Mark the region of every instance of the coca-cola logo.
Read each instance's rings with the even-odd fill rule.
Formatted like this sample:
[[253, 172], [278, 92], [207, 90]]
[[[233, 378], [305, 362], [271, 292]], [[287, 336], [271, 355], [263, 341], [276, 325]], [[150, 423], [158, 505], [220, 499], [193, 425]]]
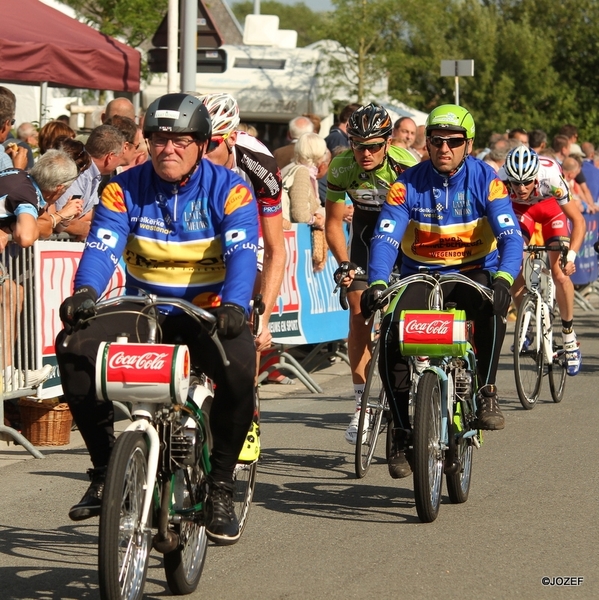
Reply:
[[135, 355], [120, 351], [111, 356], [108, 363], [108, 367], [112, 369], [123, 369], [150, 370], [160, 370], [164, 368], [165, 364], [165, 360], [168, 356], [168, 353], [149, 352], [139, 355]]
[[451, 320], [436, 319], [429, 322], [421, 321], [415, 319], [407, 321], [405, 328], [405, 333], [419, 335], [446, 335], [452, 325]]

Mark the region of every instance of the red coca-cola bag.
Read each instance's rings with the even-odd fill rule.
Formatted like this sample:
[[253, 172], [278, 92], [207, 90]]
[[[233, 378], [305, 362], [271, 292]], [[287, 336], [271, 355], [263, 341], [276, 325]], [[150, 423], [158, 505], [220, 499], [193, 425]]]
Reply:
[[99, 397], [106, 400], [128, 402], [174, 403], [185, 404], [189, 386], [190, 368], [190, 358], [187, 346], [181, 345], [127, 343], [111, 343], [103, 342], [98, 349], [96, 368], [96, 390]]
[[403, 356], [427, 356], [432, 357], [455, 356], [461, 356], [466, 353], [469, 327], [464, 310], [452, 310], [445, 311], [425, 310], [405, 310], [400, 313], [399, 329], [400, 347]]

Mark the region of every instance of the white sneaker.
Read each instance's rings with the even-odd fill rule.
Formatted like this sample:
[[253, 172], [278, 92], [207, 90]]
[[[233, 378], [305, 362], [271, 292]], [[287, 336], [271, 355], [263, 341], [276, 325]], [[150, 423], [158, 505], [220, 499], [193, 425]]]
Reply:
[[[345, 438], [348, 443], [355, 446], [357, 442], [358, 429], [361, 409], [360, 407], [357, 407], [355, 412], [350, 421], [350, 423], [345, 432]], [[367, 431], [369, 427], [369, 421], [370, 415], [369, 410], [367, 410], [364, 421], [364, 428], [362, 442], [363, 444], [366, 440], [367, 436]]]

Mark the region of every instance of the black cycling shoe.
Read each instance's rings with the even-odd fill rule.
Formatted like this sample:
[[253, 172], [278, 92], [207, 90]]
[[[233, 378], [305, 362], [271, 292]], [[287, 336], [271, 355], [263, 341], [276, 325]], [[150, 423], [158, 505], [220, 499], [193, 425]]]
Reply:
[[205, 517], [206, 521], [206, 530], [207, 536], [210, 540], [219, 545], [230, 545], [236, 543], [240, 536], [240, 532], [238, 520], [235, 514], [233, 500], [234, 484], [232, 483], [214, 481], [209, 478], [208, 483], [208, 495], [206, 501]]
[[87, 472], [91, 480], [91, 484], [83, 496], [80, 502], [75, 505], [70, 509], [69, 514], [70, 519], [74, 521], [79, 521], [98, 516], [100, 515], [102, 498], [106, 472], [106, 468], [101, 468], [97, 469], [89, 469]]
[[411, 453], [409, 446], [411, 435], [410, 431], [398, 428], [392, 430], [393, 441], [390, 455], [388, 461], [388, 468], [390, 476], [395, 479], [405, 478], [413, 472], [410, 465]]
[[500, 410], [497, 397], [497, 387], [489, 384], [484, 386], [479, 390], [478, 397], [478, 405], [476, 413], [477, 419], [477, 427], [482, 430], [502, 430], [505, 425], [504, 417]]

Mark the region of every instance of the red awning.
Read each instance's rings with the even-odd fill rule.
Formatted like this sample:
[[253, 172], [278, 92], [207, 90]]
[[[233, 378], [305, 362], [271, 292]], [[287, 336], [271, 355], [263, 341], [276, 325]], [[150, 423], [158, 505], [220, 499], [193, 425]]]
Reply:
[[46, 82], [50, 85], [88, 89], [135, 92], [140, 91], [140, 68], [141, 56], [138, 51], [77, 21], [37, 0], [0, 0], [0, 11], [3, 15], [0, 33], [0, 81], [19, 83], [39, 83]]

